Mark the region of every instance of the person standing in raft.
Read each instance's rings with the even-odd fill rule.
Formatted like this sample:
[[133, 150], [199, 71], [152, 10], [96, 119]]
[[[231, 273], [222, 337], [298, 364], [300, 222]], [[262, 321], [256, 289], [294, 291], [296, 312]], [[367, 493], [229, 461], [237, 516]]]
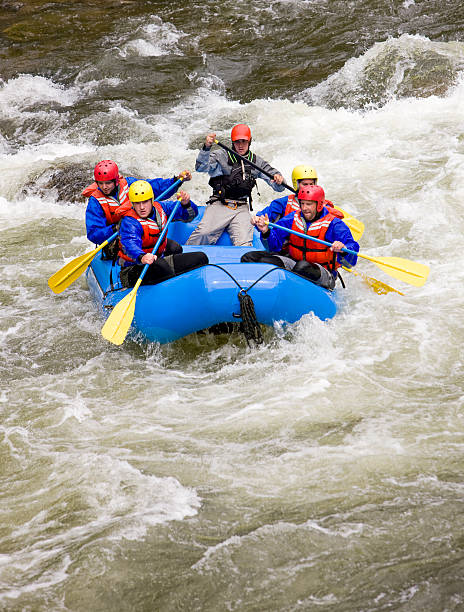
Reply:
[[[255, 215], [251, 217], [251, 224], [256, 226], [257, 218], [267, 214], [270, 221], [276, 223], [283, 217], [300, 208], [296, 194], [292, 194], [273, 200], [270, 204]], [[296, 193], [300, 186], [317, 185], [318, 179], [317, 173], [315, 169], [308, 165], [297, 165], [292, 172], [292, 184]], [[324, 207], [334, 207], [333, 203], [328, 200], [324, 200]]]
[[216, 137], [215, 133], [208, 134], [203, 147], [198, 154], [195, 170], [199, 172], [207, 172], [210, 176], [209, 184], [213, 189], [213, 193], [207, 204], [203, 218], [187, 241], [188, 245], [215, 244], [226, 228], [234, 246], [252, 246], [253, 229], [250, 225], [251, 193], [257, 178], [263, 179], [276, 191], [283, 191], [282, 183], [284, 179], [281, 173], [249, 150], [252, 138], [250, 128], [243, 123], [234, 126], [231, 132], [232, 149], [273, 176], [273, 180], [236, 156], [223, 149], [210, 152]]
[[[183, 253], [181, 245], [177, 244], [180, 250], [174, 253], [168, 254], [167, 249], [167, 239], [165, 238], [154, 255], [152, 251], [175, 205], [174, 201], [164, 201], [160, 203], [154, 200], [153, 190], [149, 182], [142, 180], [138, 180], [130, 185], [128, 196], [131, 203], [131, 209], [122, 217], [121, 222], [119, 240], [119, 262], [121, 266], [120, 279], [123, 287], [130, 287], [134, 286], [140, 275], [145, 264], [150, 264], [141, 284], [156, 284], [174, 276], [208, 264], [208, 257], [201, 251]], [[173, 219], [189, 223], [198, 213], [198, 208], [190, 199], [189, 194], [181, 190], [178, 194], [181, 204]]]
[[[97, 245], [105, 241], [118, 229], [120, 220], [132, 208], [128, 196], [129, 186], [138, 179], [134, 177], [124, 177], [120, 175], [117, 164], [111, 160], [102, 160], [95, 165], [94, 176], [96, 182], [84, 189], [82, 195], [89, 198], [86, 210], [86, 227], [88, 240]], [[159, 195], [169, 188], [181, 177], [185, 180], [191, 180], [191, 171], [185, 170], [178, 175], [168, 179], [157, 178], [148, 180], [153, 190], [154, 194]], [[104, 255], [111, 259], [117, 256], [117, 239], [103, 249]], [[166, 198], [170, 197], [175, 192], [175, 188], [166, 194]]]
[[[338, 216], [338, 210], [324, 206], [325, 196], [324, 190], [319, 185], [300, 186], [297, 196], [300, 208], [279, 220], [279, 224], [283, 227], [332, 243], [331, 247], [290, 234], [281, 229], [275, 228], [270, 229], [268, 225], [269, 219], [267, 215], [258, 217], [256, 226], [261, 233], [263, 243], [269, 247], [269, 251], [251, 251], [244, 254], [241, 259], [242, 262], [257, 263], [269, 263], [292, 271], [307, 278], [315, 284], [330, 290], [334, 289], [337, 276], [337, 269], [342, 265], [350, 268], [356, 264], [357, 259], [355, 255], [340, 253], [344, 247], [359, 252], [359, 244], [353, 239], [350, 229]], [[283, 246], [288, 240], [288, 256], [280, 254]]]

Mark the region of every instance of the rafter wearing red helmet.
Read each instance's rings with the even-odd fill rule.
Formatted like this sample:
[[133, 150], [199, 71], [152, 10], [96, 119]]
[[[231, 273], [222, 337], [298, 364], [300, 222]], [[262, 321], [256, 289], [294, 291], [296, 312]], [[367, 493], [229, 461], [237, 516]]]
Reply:
[[[331, 243], [330, 247], [289, 233], [279, 228], [268, 228], [269, 219], [267, 215], [259, 216], [256, 225], [262, 236], [262, 241], [267, 247], [268, 251], [251, 251], [243, 255], [241, 261], [253, 263], [270, 263], [302, 275], [318, 285], [330, 290], [334, 289], [339, 267], [343, 265], [351, 267], [356, 264], [357, 256], [340, 252], [345, 247], [358, 253], [360, 245], [354, 240], [350, 230], [340, 217], [338, 211], [324, 206], [325, 196], [323, 188], [318, 185], [300, 185], [297, 195], [299, 208], [279, 220], [279, 226]], [[283, 254], [282, 250], [288, 243], [288, 254]]]
[[[251, 194], [258, 178], [264, 180], [276, 191], [283, 191], [284, 187], [280, 184], [284, 181], [282, 174], [261, 158], [250, 151], [250, 146], [252, 139], [250, 128], [244, 124], [236, 124], [231, 131], [232, 150], [247, 160], [240, 159], [237, 155], [221, 149], [210, 151], [216, 137], [216, 133], [210, 133], [206, 136], [205, 143], [197, 157], [195, 170], [199, 172], [206, 172], [210, 175], [209, 185], [213, 188], [213, 193], [207, 204], [203, 218], [188, 240], [187, 244], [215, 244], [224, 230], [228, 230], [233, 246], [252, 246], [253, 230], [250, 224]], [[261, 168], [263, 173], [246, 162], [248, 160]], [[273, 180], [269, 179], [265, 172], [273, 176]]]
[[[288, 195], [274, 199], [270, 204], [252, 216], [251, 221], [252, 225], [256, 225], [257, 217], [267, 214], [271, 222], [277, 223], [283, 217], [295, 210], [299, 210], [299, 204], [295, 192]], [[292, 172], [292, 177], [293, 187], [296, 192], [300, 186], [317, 184], [318, 178], [316, 170], [312, 166], [302, 164], [295, 167]], [[333, 203], [328, 200], [324, 200], [324, 206], [329, 207], [334, 207]]]
[[[95, 182], [84, 189], [82, 195], [89, 198], [86, 210], [86, 227], [88, 240], [97, 245], [108, 239], [116, 230], [122, 218], [132, 208], [128, 196], [129, 186], [138, 179], [132, 176], [124, 177], [120, 174], [118, 166], [113, 160], [102, 160], [95, 165], [94, 172]], [[182, 175], [185, 180], [191, 180], [191, 173], [186, 170], [178, 175], [168, 179], [158, 178], [148, 180], [156, 196], [169, 189]], [[117, 240], [105, 247], [103, 251], [106, 256], [111, 258], [117, 255]], [[175, 188], [166, 194], [166, 200], [175, 192]], [[176, 251], [179, 247], [172, 243], [171, 247]]]

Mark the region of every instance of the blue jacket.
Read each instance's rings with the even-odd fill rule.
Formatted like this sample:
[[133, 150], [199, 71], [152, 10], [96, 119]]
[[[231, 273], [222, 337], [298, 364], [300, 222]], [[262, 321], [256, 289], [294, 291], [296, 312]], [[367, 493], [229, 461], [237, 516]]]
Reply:
[[[359, 245], [354, 239], [348, 226], [340, 218], [334, 218], [330, 224], [325, 235], [325, 240], [331, 243], [338, 241], [342, 242], [346, 248], [354, 251], [359, 252]], [[286, 241], [288, 241], [290, 234], [278, 228], [270, 228], [269, 234], [262, 235], [262, 240], [269, 251], [280, 252]], [[337, 261], [347, 267], [351, 267], [357, 264], [357, 256], [345, 253], [337, 253]], [[292, 228], [295, 212], [293, 212], [279, 220], [278, 224], [291, 230]], [[328, 209], [324, 208], [321, 217], [329, 214]]]
[[[100, 204], [96, 198], [91, 196], [88, 201], [85, 220], [86, 220], [87, 239], [95, 244], [100, 244], [109, 238], [116, 230], [114, 225], [108, 225], [105, 214]], [[166, 179], [161, 178], [149, 179], [143, 179], [148, 181], [152, 187], [155, 198], [166, 190], [177, 181], [177, 177]], [[128, 184], [129, 185], [138, 180], [134, 177], [125, 177]], [[166, 199], [174, 193], [175, 189], [165, 195]], [[116, 193], [116, 200], [118, 196]]]
[[269, 221], [274, 222], [278, 219], [282, 218], [286, 208], [288, 201], [288, 196], [284, 196], [284, 197], [273, 200], [269, 205], [260, 211], [256, 213], [257, 216], [261, 216], [268, 215]]
[[[122, 249], [125, 254], [138, 263], [145, 253], [142, 248], [143, 227], [137, 220], [130, 216], [126, 216], [121, 219], [121, 224], [119, 232], [120, 244]], [[185, 222], [189, 222], [198, 215], [198, 206], [190, 200], [189, 206], [185, 207], [180, 206], [176, 212], [173, 221], [178, 220]], [[160, 203], [168, 218], [174, 208], [176, 201], [163, 201]], [[151, 219], [156, 219], [155, 209], [148, 217]], [[129, 262], [124, 261], [124, 266], [133, 265]]]

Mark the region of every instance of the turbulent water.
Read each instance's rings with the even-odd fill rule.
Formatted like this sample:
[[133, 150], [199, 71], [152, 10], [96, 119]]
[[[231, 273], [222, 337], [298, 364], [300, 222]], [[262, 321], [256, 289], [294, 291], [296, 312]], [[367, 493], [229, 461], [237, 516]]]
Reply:
[[[2, 249], [0, 344], [0, 609], [29, 611], [200, 610], [458, 611], [464, 609], [464, 451], [462, 319], [464, 274], [460, 261], [464, 231], [464, 12], [461, 2], [313, 0], [185, 2], [26, 2], [0, 1], [0, 234]], [[396, 256], [430, 265], [430, 278], [422, 288], [404, 284], [363, 259], [357, 269], [402, 291], [378, 296], [357, 276], [345, 274], [346, 290], [340, 290], [340, 313], [327, 323], [308, 315], [292, 327], [267, 329], [263, 346], [251, 350], [240, 335], [195, 335], [164, 347], [128, 341], [117, 349], [100, 336], [102, 320], [90, 300], [84, 276], [58, 297], [50, 292], [46, 280], [66, 262], [92, 249], [85, 236], [82, 188], [90, 182], [95, 162], [113, 157], [125, 175], [167, 177], [194, 166], [197, 150], [210, 129], [226, 142], [232, 125], [239, 121], [252, 126], [254, 150], [290, 177], [293, 166], [304, 162], [315, 166], [327, 196], [366, 224], [360, 252], [375, 257]], [[194, 200], [203, 203], [210, 193], [205, 175], [195, 174], [188, 186]], [[255, 200], [256, 208], [268, 203], [274, 193], [264, 185]]]

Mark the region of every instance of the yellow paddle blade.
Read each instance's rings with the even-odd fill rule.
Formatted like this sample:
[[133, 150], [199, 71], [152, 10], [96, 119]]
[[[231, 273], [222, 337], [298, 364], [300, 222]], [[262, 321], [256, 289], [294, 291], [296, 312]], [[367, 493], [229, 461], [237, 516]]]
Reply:
[[403, 293], [383, 282], [376, 279], [372, 277], [367, 276], [362, 273], [346, 267], [342, 266], [344, 270], [345, 270], [357, 276], [360, 276], [366, 284], [374, 290], [374, 292], [380, 295], [386, 294], [390, 292], [395, 292], [401, 295], [405, 295]]
[[106, 245], [108, 241], [106, 241], [92, 252], [79, 256], [64, 266], [49, 278], [48, 283], [49, 287], [54, 293], [59, 294], [72, 284], [86, 269], [97, 253]]
[[127, 295], [115, 306], [103, 327], [101, 331], [103, 337], [110, 342], [116, 345], [121, 345], [125, 339], [132, 322], [134, 316], [137, 290], [141, 283], [142, 279], [139, 279], [131, 292]]
[[364, 223], [345, 211], [339, 207], [335, 206], [336, 209], [343, 213], [344, 217], [343, 220], [349, 227], [355, 241], [359, 242], [359, 240], [362, 236], [365, 228]]
[[397, 257], [384, 257], [376, 258], [358, 253], [358, 256], [375, 263], [378, 267], [391, 276], [414, 286], [419, 287], [423, 286], [427, 279], [430, 270], [428, 266], [409, 260]]

